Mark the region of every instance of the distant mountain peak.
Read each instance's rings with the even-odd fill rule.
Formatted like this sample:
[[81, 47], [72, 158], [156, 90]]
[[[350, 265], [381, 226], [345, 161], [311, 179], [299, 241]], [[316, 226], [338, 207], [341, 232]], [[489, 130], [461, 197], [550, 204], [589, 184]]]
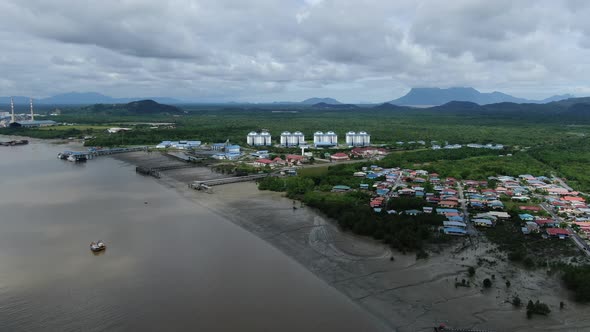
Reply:
[[313, 98], [309, 98], [301, 102], [301, 104], [315, 105], [316, 104], [323, 103], [333, 105], [343, 104], [342, 103], [335, 99], [326, 97], [322, 98], [314, 97]]
[[[144, 99], [152, 99], [161, 103], [176, 104], [181, 103], [181, 101], [171, 98], [164, 97], [134, 98], [115, 98], [96, 92], [67, 92], [44, 98], [35, 98], [34, 101], [37, 104], [49, 104], [58, 105], [62, 104], [64, 105], [68, 104], [75, 105], [110, 104], [118, 104], [127, 103], [135, 100]], [[21, 97], [15, 99], [15, 103], [22, 104], [28, 104], [30, 98], [26, 97]], [[0, 103], [4, 103], [5, 100], [10, 100], [10, 97], [0, 97]]]
[[570, 95], [555, 96], [542, 100], [530, 100], [516, 97], [497, 91], [489, 93], [483, 93], [471, 87], [462, 87], [440, 88], [413, 88], [405, 95], [399, 98], [389, 102], [389, 103], [397, 105], [415, 106], [426, 105], [434, 106], [443, 105], [452, 101], [459, 101], [470, 102], [482, 105], [506, 102], [519, 103], [544, 103], [566, 99], [572, 96]]

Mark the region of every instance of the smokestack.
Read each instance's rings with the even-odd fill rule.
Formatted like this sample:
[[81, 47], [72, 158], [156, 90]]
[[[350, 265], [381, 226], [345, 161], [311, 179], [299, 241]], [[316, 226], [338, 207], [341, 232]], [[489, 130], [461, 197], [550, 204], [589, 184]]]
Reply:
[[11, 123], [14, 123], [15, 122], [14, 105], [13, 99], [12, 96], [10, 100], [11, 106]]
[[33, 101], [33, 99], [31, 96], [30, 101], [30, 111], [31, 121], [35, 120], [34, 119]]

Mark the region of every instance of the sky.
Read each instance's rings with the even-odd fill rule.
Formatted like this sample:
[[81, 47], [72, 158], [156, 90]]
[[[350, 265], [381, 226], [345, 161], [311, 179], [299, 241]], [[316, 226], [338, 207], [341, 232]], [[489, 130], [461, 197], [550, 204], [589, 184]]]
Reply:
[[166, 96], [193, 101], [230, 101], [251, 102], [296, 101], [311, 97], [332, 97], [345, 102], [383, 102], [402, 96], [413, 87], [438, 87], [471, 86], [483, 92], [500, 91], [524, 98], [541, 99], [551, 95], [569, 93], [580, 97], [590, 94], [590, 1], [582, 0], [473, 0], [433, 1], [371, 0], [86, 0], [1, 0], [0, 8], [0, 96], [19, 95], [42, 97], [73, 91], [84, 92], [93, 91], [116, 97]]

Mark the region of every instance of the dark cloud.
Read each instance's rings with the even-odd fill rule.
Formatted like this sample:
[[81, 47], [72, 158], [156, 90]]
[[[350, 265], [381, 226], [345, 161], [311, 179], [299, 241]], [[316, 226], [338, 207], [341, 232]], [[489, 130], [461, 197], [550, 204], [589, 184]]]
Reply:
[[565, 0], [515, 1], [438, 1], [252, 0], [176, 0], [164, 1], [148, 0], [94, 1], [54, 0], [5, 0], [0, 3], [0, 36], [4, 45], [0, 60], [0, 89], [7, 94], [30, 94], [41, 96], [73, 90], [101, 92], [117, 96], [130, 95], [163, 95], [196, 100], [285, 100], [328, 95], [348, 101], [380, 101], [393, 99], [413, 86], [474, 86], [483, 90], [500, 90], [528, 97], [539, 97], [549, 93], [565, 93], [586, 94], [590, 92], [586, 77], [590, 74], [590, 6], [587, 1]]

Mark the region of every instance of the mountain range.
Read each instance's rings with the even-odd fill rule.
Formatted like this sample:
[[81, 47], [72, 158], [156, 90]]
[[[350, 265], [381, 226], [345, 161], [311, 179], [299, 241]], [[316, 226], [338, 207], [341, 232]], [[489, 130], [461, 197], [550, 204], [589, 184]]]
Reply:
[[387, 103], [403, 106], [436, 106], [445, 104], [452, 101], [462, 101], [471, 102], [482, 105], [506, 102], [519, 103], [546, 103], [575, 97], [570, 94], [553, 96], [542, 100], [532, 100], [516, 97], [500, 92], [495, 91], [490, 93], [483, 93], [471, 87], [454, 87], [445, 89], [437, 88], [413, 88], [405, 95]]
[[[516, 97], [500, 92], [483, 93], [471, 87], [454, 87], [445, 89], [437, 88], [413, 88], [405, 95], [387, 103], [403, 106], [436, 106], [445, 104], [452, 101], [462, 101], [471, 102], [482, 105], [506, 102], [519, 103], [547, 103], [572, 98], [574, 97], [570, 94], [553, 96], [542, 100], [532, 100]], [[34, 104], [68, 105], [117, 104], [123, 104], [138, 100], [150, 99], [160, 103], [171, 104], [187, 104], [193, 102], [166, 97], [117, 98], [108, 96], [94, 92], [71, 92], [34, 100]], [[344, 104], [335, 99], [326, 97], [322, 98], [314, 97], [298, 102], [273, 102], [274, 105], [341, 105]], [[17, 96], [13, 98], [16, 104], [29, 104], [29, 97]], [[7, 105], [10, 101], [10, 97], [0, 97], [0, 105]], [[233, 104], [231, 103], [219, 103], [222, 104]]]
[[522, 103], [504, 102], [482, 105], [473, 102], [461, 101], [453, 101], [440, 105], [430, 107], [420, 108], [396, 105], [389, 103], [374, 106], [373, 109], [383, 111], [392, 111], [400, 113], [408, 113], [423, 112], [433, 114], [451, 114], [464, 116], [481, 115], [485, 115], [490, 118], [502, 118], [514, 120], [521, 120], [526, 122], [545, 121], [553, 121], [556, 123], [588, 123], [590, 120], [590, 97], [583, 97], [581, 98], [573, 98], [545, 103]]
[[[163, 97], [119, 98], [115, 98], [94, 92], [87, 92], [83, 93], [77, 92], [71, 92], [48, 97], [46, 98], [34, 99], [35, 104], [69, 105], [79, 104], [79, 105], [102, 104], [123, 104], [139, 100], [145, 100], [147, 99], [156, 101], [160, 103], [173, 104], [178, 104], [184, 102], [173, 98]], [[29, 97], [21, 96], [15, 96], [13, 99], [15, 104], [29, 104]], [[0, 104], [10, 104], [10, 97], [0, 97]]]

